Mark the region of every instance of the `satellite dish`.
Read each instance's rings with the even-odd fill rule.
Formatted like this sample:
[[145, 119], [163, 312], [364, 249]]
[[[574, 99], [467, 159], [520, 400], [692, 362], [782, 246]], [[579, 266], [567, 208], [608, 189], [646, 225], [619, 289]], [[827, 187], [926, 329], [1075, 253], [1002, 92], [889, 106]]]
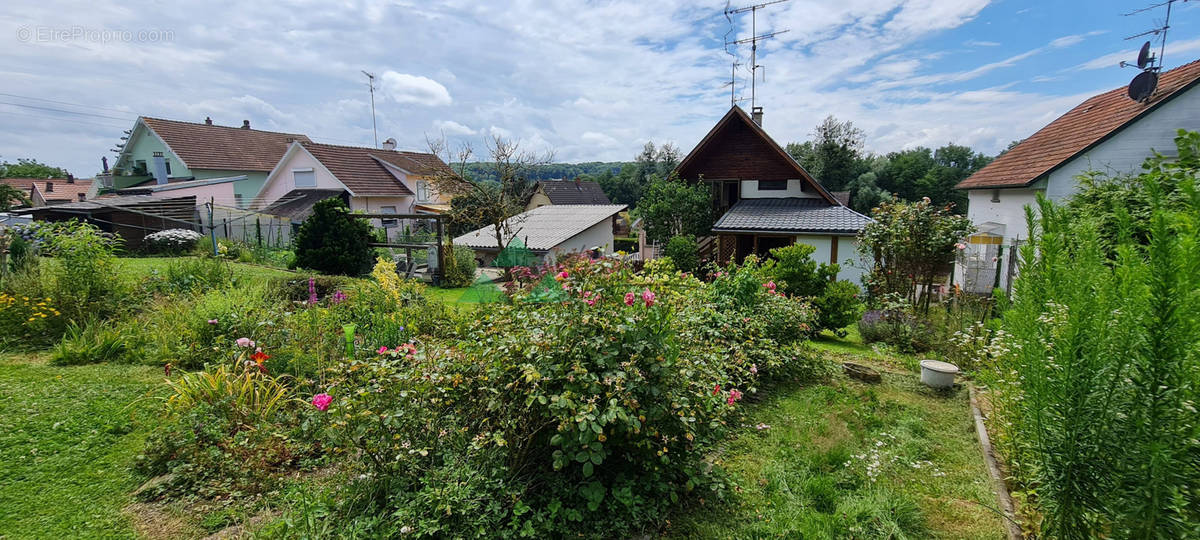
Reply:
[[1150, 41], [1146, 41], [1139, 51], [1137, 62], [1138, 69], [1145, 69], [1148, 64], [1152, 63], [1154, 59], [1150, 51], [1151, 43]]
[[1132, 100], [1140, 102], [1148, 99], [1155, 90], [1158, 80], [1158, 74], [1153, 71], [1144, 71], [1136, 76], [1131, 82], [1128, 87], [1128, 95]]

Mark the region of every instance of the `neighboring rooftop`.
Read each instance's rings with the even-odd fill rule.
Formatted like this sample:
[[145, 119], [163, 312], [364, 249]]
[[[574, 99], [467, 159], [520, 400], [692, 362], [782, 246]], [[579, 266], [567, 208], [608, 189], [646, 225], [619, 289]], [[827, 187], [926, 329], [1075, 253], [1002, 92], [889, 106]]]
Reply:
[[282, 196], [261, 211], [263, 213], [288, 218], [295, 222], [303, 221], [312, 214], [314, 204], [321, 200], [340, 196], [345, 192], [341, 190], [315, 189], [295, 189]]
[[1193, 87], [1200, 79], [1200, 61], [1195, 61], [1161, 74], [1156, 90], [1146, 102], [1137, 102], [1127, 97], [1127, 87], [1117, 88], [1090, 98], [1047, 125], [957, 185], [957, 189], [970, 189], [1027, 186], [1062, 165], [1093, 147], [1174, 97]]
[[196, 123], [146, 117], [140, 117], [141, 121], [158, 135], [189, 169], [197, 169], [270, 172], [285, 152], [291, 141], [298, 140], [304, 142], [310, 141], [306, 135], [276, 132], [204, 123]]
[[610, 205], [611, 201], [596, 182], [590, 181], [577, 180], [550, 180], [538, 182], [541, 189], [553, 205]]
[[9, 185], [22, 191], [28, 196], [32, 195], [33, 186], [37, 185], [37, 190], [48, 203], [59, 202], [78, 201], [80, 195], [86, 196], [92, 187], [93, 179], [55, 178], [44, 179], [24, 178], [1, 178], [0, 183]]
[[[542, 252], [547, 251], [564, 242], [593, 226], [626, 209], [626, 205], [548, 205], [524, 212], [508, 219], [514, 236], [521, 239], [529, 250]], [[474, 248], [497, 249], [493, 226], [486, 226], [455, 238], [453, 243]], [[505, 238], [506, 243], [513, 239]]]
[[871, 219], [844, 206], [830, 204], [824, 200], [813, 198], [765, 198], [761, 199], [742, 199], [727, 211], [713, 226], [713, 232], [741, 232], [774, 231], [793, 233], [857, 234]]
[[414, 194], [399, 179], [388, 170], [384, 163], [419, 176], [428, 176], [452, 173], [450, 168], [434, 154], [304, 142], [303, 147], [322, 163], [331, 173], [357, 196], [405, 196]]

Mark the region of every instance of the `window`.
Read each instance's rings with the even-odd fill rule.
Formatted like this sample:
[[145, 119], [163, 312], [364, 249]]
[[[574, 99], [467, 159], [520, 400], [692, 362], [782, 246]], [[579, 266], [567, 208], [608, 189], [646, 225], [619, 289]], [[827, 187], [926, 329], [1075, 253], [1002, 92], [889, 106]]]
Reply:
[[1000, 190], [998, 189], [993, 189], [992, 193], [991, 202], [996, 203], [1000, 202]]
[[758, 180], [758, 187], [759, 191], [778, 190], [786, 190], [788, 181], [786, 180]]
[[235, 193], [234, 196], [235, 206], [238, 208], [244, 208], [243, 195], [239, 193]]
[[[380, 213], [387, 214], [397, 214], [396, 206], [381, 206], [380, 209]], [[381, 222], [385, 228], [389, 228], [396, 227], [398, 223], [396, 219], [382, 219]]]
[[416, 181], [416, 198], [417, 202], [428, 202], [430, 198], [430, 192], [428, 184], [426, 181]]
[[306, 169], [299, 169], [293, 170], [294, 180], [295, 187], [316, 187], [315, 171], [311, 168]]
[[168, 176], [172, 174], [171, 163], [169, 159], [165, 159], [164, 161], [166, 169], [166, 172]]

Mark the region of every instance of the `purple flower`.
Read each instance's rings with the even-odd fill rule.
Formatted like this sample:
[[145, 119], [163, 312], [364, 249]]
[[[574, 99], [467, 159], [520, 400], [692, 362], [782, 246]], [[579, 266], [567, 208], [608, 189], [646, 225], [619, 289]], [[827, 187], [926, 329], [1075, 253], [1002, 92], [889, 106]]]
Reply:
[[343, 302], [348, 298], [346, 294], [342, 290], [338, 290], [332, 295], [331, 299], [334, 304], [339, 304]]
[[247, 348], [255, 346], [255, 342], [246, 337], [242, 337], [237, 339], [235, 343], [240, 347], [244, 347]]
[[315, 304], [319, 301], [316, 293], [315, 280], [312, 276], [308, 280], [309, 304]]

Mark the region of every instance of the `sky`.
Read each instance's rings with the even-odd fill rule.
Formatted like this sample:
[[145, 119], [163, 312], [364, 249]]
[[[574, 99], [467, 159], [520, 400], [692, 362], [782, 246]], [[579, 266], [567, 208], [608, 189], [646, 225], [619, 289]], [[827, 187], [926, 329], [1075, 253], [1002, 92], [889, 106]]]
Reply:
[[[428, 151], [430, 139], [445, 138], [452, 149], [468, 144], [485, 158], [488, 138], [499, 135], [561, 162], [632, 160], [646, 142], [671, 143], [687, 153], [731, 106], [731, 63], [738, 60], [736, 95], [750, 108], [749, 46], [724, 47], [724, 42], [751, 36], [751, 14], [725, 16], [725, 1], [664, 0], [562, 1], [240, 1], [172, 2], [164, 0], [86, 1], [6, 0], [0, 27], [0, 160], [34, 158], [90, 178], [139, 115], [238, 126], [248, 119], [255, 128], [306, 134], [317, 142], [365, 146], [373, 145], [370, 95], [365, 71], [376, 74], [375, 109], [379, 141], [395, 137], [401, 149]], [[1127, 84], [1137, 71], [1117, 64], [1134, 58], [1144, 38], [1124, 39], [1162, 24], [1165, 7], [1125, 17], [1121, 14], [1162, 1], [1062, 0], [789, 0], [757, 11], [758, 33], [786, 31], [759, 43], [756, 104], [764, 108], [764, 128], [780, 143], [805, 140], [827, 114], [864, 129], [867, 149], [876, 153], [955, 142], [991, 154], [1032, 133], [1089, 96]], [[1175, 3], [1163, 61], [1166, 70], [1200, 58], [1200, 1]]]

